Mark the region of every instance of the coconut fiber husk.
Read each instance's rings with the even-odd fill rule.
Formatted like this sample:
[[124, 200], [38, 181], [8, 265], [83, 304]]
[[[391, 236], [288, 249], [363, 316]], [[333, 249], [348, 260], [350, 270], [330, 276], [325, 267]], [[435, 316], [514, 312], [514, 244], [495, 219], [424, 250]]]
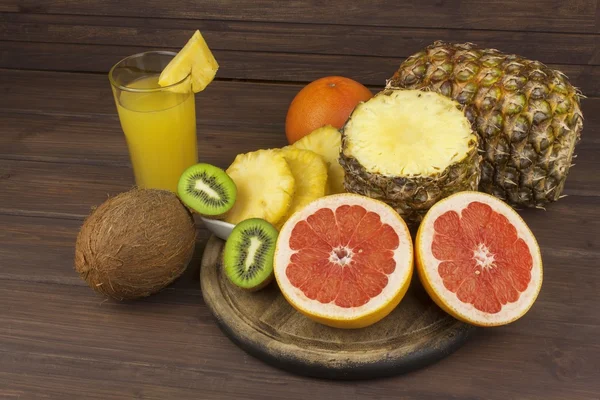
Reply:
[[192, 216], [179, 200], [176, 195], [168, 191], [148, 189], [134, 189], [109, 199], [92, 212], [85, 221], [79, 233], [76, 244], [75, 267], [82, 278], [97, 292], [118, 300], [133, 299], [148, 296], [166, 287], [182, 274], [194, 253], [196, 231]]

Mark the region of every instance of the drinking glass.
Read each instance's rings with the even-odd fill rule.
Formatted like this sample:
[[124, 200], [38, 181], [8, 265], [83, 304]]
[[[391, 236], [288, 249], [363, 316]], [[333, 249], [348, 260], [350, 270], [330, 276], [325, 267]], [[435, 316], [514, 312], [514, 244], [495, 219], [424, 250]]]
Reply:
[[137, 186], [141, 188], [165, 189], [176, 192], [179, 178], [186, 168], [198, 162], [195, 107], [194, 94], [191, 89], [191, 75], [169, 86], [162, 87], [157, 83], [161, 72], [177, 53], [162, 51], [151, 51], [127, 57], [112, 67], [109, 73], [109, 78], [114, 96], [121, 126], [125, 136]]

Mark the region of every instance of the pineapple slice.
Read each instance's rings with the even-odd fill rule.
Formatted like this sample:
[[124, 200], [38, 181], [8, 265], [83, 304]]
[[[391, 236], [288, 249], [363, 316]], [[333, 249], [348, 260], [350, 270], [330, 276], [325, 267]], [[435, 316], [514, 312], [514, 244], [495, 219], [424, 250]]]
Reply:
[[312, 151], [296, 149], [288, 146], [280, 151], [289, 166], [296, 183], [294, 196], [290, 207], [286, 215], [277, 225], [281, 227], [293, 213], [300, 210], [310, 202], [319, 198], [325, 196], [327, 183], [327, 166], [322, 157]]
[[339, 156], [341, 145], [341, 134], [335, 127], [328, 125], [315, 130], [308, 135], [295, 142], [292, 146], [293, 148], [310, 150], [320, 155], [326, 161], [328, 168], [328, 175], [327, 194], [335, 194], [345, 192], [344, 183], [344, 171], [339, 162]]
[[[208, 84], [212, 82], [219, 67], [217, 62], [200, 32], [197, 30], [178, 54], [172, 59], [159, 76], [159, 86], [169, 86], [181, 81], [191, 72], [191, 80], [193, 93], [197, 93], [205, 89]], [[179, 86], [173, 89], [179, 91]]]
[[295, 179], [283, 155], [275, 150], [259, 150], [254, 152], [238, 155], [226, 172], [233, 180], [237, 187], [237, 201], [225, 217], [225, 221], [234, 224], [250, 218], [261, 218], [273, 224], [278, 223], [289, 210], [295, 190]]

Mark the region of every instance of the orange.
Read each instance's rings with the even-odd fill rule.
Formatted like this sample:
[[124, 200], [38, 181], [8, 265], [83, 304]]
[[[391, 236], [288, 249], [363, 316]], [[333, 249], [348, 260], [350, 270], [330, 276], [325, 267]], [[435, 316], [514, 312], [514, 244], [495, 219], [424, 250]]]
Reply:
[[361, 84], [351, 79], [339, 76], [329, 76], [313, 81], [302, 89], [295, 97], [289, 107], [286, 119], [286, 135], [290, 145], [316, 129], [326, 125], [331, 125], [339, 129], [344, 125], [351, 113], [358, 103], [370, 99], [373, 95], [370, 90]]

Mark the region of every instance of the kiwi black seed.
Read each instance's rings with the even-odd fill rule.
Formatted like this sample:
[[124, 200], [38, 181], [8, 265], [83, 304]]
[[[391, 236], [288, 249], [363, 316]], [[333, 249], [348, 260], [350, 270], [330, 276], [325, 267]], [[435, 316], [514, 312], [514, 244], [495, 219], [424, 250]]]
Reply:
[[235, 183], [227, 174], [224, 170], [215, 166], [205, 163], [201, 163], [192, 166], [185, 170], [181, 176], [178, 185], [178, 194], [183, 203], [195, 211], [202, 215], [211, 216], [217, 216], [226, 212], [232, 208], [236, 199], [237, 189]]
[[232, 283], [244, 289], [254, 291], [264, 287], [273, 279], [273, 262], [278, 232], [276, 228], [268, 222], [259, 218], [253, 218], [242, 221], [235, 226], [226, 242], [223, 258], [223, 268], [226, 275]]

